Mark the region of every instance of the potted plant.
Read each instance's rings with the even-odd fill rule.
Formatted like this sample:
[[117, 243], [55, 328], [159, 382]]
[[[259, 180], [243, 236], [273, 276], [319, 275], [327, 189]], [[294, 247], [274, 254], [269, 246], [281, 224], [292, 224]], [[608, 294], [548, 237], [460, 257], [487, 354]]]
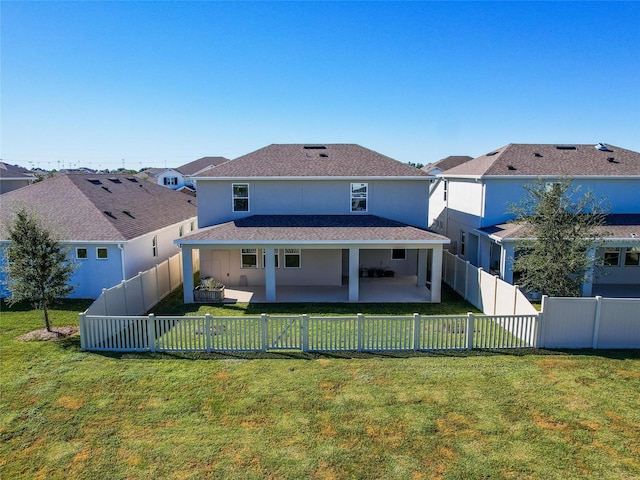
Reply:
[[220, 301], [224, 300], [224, 293], [225, 285], [211, 277], [207, 277], [202, 279], [199, 285], [194, 289], [194, 302], [207, 302]]

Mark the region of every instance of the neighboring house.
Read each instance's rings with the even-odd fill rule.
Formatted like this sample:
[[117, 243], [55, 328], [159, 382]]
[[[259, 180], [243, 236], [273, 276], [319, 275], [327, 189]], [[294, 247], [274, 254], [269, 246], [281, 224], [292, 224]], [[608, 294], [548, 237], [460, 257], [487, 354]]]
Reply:
[[450, 156], [435, 162], [429, 164], [420, 169], [431, 175], [437, 175], [443, 172], [459, 165], [473, 159], [473, 157], [467, 156]]
[[[175, 255], [178, 251], [173, 240], [197, 229], [197, 210], [194, 199], [174, 191], [140, 180], [130, 175], [112, 174], [62, 174], [0, 196], [1, 209], [0, 243], [6, 243], [5, 224], [16, 210], [25, 207], [37, 213], [53, 229], [64, 244], [70, 247], [71, 257], [79, 266], [70, 282], [76, 286], [71, 298], [98, 298], [103, 288], [111, 287]], [[6, 296], [8, 292], [2, 291], [0, 296]]]
[[228, 161], [225, 157], [204, 157], [174, 169], [166, 169], [158, 173], [156, 177], [158, 184], [176, 190], [186, 188], [192, 192], [196, 190], [195, 182], [190, 178]]
[[[539, 180], [553, 182], [563, 178], [571, 178], [573, 186], [579, 186], [582, 192], [589, 190], [598, 198], [606, 198], [610, 208], [607, 248], [593, 253], [603, 258], [608, 275], [595, 277], [593, 283], [583, 285], [583, 295], [590, 295], [622, 285], [621, 290], [640, 287], [640, 266], [637, 261], [640, 245], [638, 238], [640, 233], [638, 192], [640, 188], [640, 153], [604, 144], [588, 145], [510, 144], [442, 172], [430, 193], [429, 227], [450, 238], [452, 251], [473, 264], [498, 275], [507, 282], [514, 283], [513, 266], [515, 242], [523, 237], [521, 227], [507, 223], [514, 218], [508, 212], [509, 204], [519, 202], [525, 195], [524, 185]], [[617, 228], [622, 221], [624, 229]]]
[[24, 168], [16, 165], [11, 165], [4, 162], [0, 162], [0, 194], [6, 193], [29, 185], [38, 179], [35, 174]]
[[[348, 285], [348, 294], [342, 301], [358, 302], [361, 275], [377, 274], [409, 277], [415, 279], [413, 285], [430, 294], [430, 302], [440, 302], [442, 248], [450, 240], [427, 230], [428, 204], [426, 200], [430, 182], [433, 178], [422, 171], [360, 146], [351, 144], [305, 145], [288, 144], [268, 146], [197, 175], [199, 232], [175, 241], [184, 250], [199, 249], [201, 277], [211, 276], [230, 286], [264, 285], [267, 302], [277, 301], [278, 286], [316, 286], [320, 287]], [[184, 252], [185, 303], [193, 303], [191, 256]]]

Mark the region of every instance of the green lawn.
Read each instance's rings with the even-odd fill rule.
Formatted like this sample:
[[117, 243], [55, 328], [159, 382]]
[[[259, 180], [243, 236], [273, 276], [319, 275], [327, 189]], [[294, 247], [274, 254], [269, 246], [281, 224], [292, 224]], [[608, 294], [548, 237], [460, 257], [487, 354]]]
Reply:
[[[379, 355], [307, 355], [300, 353], [271, 353], [250, 355], [142, 354], [105, 355], [80, 352], [78, 337], [49, 343], [16, 341], [16, 336], [41, 326], [40, 316], [26, 308], [7, 309], [3, 304], [0, 320], [1, 387], [0, 408], [0, 479], [146, 479], [261, 478], [508, 479], [640, 479], [640, 351], [537, 352]], [[71, 301], [52, 313], [53, 325], [77, 324], [77, 314], [88, 304]]]

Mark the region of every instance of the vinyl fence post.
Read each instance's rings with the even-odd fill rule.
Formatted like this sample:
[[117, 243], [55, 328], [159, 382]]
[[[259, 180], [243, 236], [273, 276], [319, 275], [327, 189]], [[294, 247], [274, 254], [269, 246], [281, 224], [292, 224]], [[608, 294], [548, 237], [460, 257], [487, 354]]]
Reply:
[[125, 311], [125, 315], [130, 315], [127, 298], [127, 281], [122, 279], [121, 286], [123, 293]]
[[363, 352], [363, 343], [364, 339], [363, 338], [364, 334], [363, 330], [364, 326], [364, 321], [363, 314], [359, 313], [357, 315], [357, 351], [361, 352], [362, 350]]
[[107, 293], [107, 289], [103, 287], [101, 297], [102, 295], [104, 306], [104, 315], [107, 316], [108, 316], [108, 306]]
[[413, 350], [416, 351], [420, 349], [420, 337], [421, 327], [420, 329], [421, 321], [421, 316], [417, 313], [413, 313]]
[[302, 351], [304, 352], [308, 352], [309, 348], [309, 319], [307, 314], [303, 314], [302, 317]]
[[592, 349], [598, 349], [598, 345], [600, 324], [601, 314], [602, 300], [602, 296], [596, 296], [596, 306], [594, 323]]
[[155, 314], [148, 314], [147, 326], [148, 338], [149, 348], [151, 352], [155, 352], [156, 350], [155, 337], [156, 339], [155, 320]]
[[86, 348], [86, 335], [84, 321], [85, 323], [85, 314], [80, 312], [79, 317], [79, 328], [81, 344], [81, 350], [85, 350]]
[[268, 340], [268, 315], [266, 314], [261, 314], [262, 337], [262, 346], [261, 350], [265, 351], [267, 350]]
[[205, 313], [205, 344], [207, 353], [211, 353], [211, 338], [212, 334], [211, 325], [211, 316], [208, 312], [206, 315]]
[[467, 329], [466, 349], [469, 350], [473, 349], [474, 335], [474, 315], [472, 312], [468, 312], [467, 315], [466, 329]]
[[545, 313], [548, 296], [543, 294], [541, 302], [541, 309], [538, 315], [538, 329], [536, 337], [536, 348], [544, 348], [546, 341], [546, 315]]

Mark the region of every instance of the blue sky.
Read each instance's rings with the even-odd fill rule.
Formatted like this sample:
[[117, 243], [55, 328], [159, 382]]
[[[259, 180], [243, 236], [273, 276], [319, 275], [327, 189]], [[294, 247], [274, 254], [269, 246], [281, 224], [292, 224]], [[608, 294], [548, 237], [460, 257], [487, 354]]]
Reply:
[[402, 161], [428, 163], [452, 154], [477, 156], [508, 143], [608, 143], [640, 152], [640, 2], [109, 2], [1, 2], [1, 122], [0, 155], [4, 162], [47, 168], [75, 165], [108, 168], [153, 166], [177, 166], [207, 155], [234, 158], [271, 143], [357, 143]]

